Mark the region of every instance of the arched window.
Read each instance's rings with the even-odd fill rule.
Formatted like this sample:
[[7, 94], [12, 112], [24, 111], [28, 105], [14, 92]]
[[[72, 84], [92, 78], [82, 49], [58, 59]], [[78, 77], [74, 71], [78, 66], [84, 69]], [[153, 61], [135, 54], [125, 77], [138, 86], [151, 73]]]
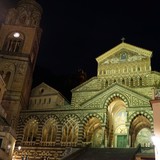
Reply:
[[7, 87], [11, 74], [11, 72], [7, 72], [5, 75], [4, 80]]
[[12, 33], [6, 38], [3, 48], [3, 50], [10, 52], [21, 52], [24, 40], [24, 36], [20, 33], [18, 32], [14, 32]]
[[101, 124], [99, 119], [95, 117], [91, 117], [93, 118], [90, 118], [88, 122], [86, 124], [84, 128], [84, 138], [86, 142], [91, 142], [93, 139], [94, 141], [93, 136], [97, 130], [101, 129]]
[[42, 143], [50, 143], [55, 142], [56, 138], [57, 129], [58, 129], [57, 123], [55, 119], [51, 118], [45, 123], [45, 124], [42, 130]]
[[139, 81], [139, 85], [142, 86], [142, 78], [140, 76]]
[[150, 129], [148, 128], [144, 128], [140, 130], [137, 135], [136, 138], [135, 142], [135, 146], [138, 146], [136, 145], [141, 144], [142, 147], [151, 147], [153, 144], [152, 140], [151, 142], [152, 133]]
[[9, 82], [11, 76], [11, 72], [10, 71], [4, 72], [5, 71], [0, 71], [0, 75], [1, 75], [7, 87]]
[[122, 84], [125, 85], [125, 81], [126, 80], [122, 79]]
[[101, 126], [101, 123], [99, 119], [95, 117], [93, 117], [89, 119], [84, 128], [84, 141], [86, 144], [90, 144], [91, 142], [92, 147], [102, 147], [103, 143], [103, 132], [104, 132]]
[[108, 81], [107, 79], [105, 85], [107, 88], [109, 84], [108, 85]]
[[38, 124], [37, 120], [33, 119], [30, 119], [26, 125], [24, 129], [24, 136], [23, 141], [26, 142], [33, 142], [33, 144], [36, 140], [36, 138], [38, 130]]
[[130, 86], [133, 86], [133, 78], [131, 78], [130, 82]]
[[137, 70], [140, 71], [141, 71], [141, 68], [138, 66]]
[[78, 134], [79, 126], [75, 119], [71, 117], [71, 118], [68, 119], [63, 126], [62, 131], [62, 143], [64, 142], [68, 142], [72, 144], [72, 143], [76, 143], [78, 139]]

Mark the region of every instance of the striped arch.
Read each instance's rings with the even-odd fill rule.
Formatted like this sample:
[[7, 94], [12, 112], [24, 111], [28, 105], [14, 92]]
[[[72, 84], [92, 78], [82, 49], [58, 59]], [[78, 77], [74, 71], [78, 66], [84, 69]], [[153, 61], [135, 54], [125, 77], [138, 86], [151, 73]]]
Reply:
[[153, 117], [148, 113], [144, 111], [139, 111], [138, 113], [138, 111], [134, 113], [128, 117], [128, 120], [130, 124], [129, 131], [129, 133], [131, 137], [131, 146], [134, 147], [139, 143], [143, 146], [144, 146], [144, 143], [147, 143], [148, 146], [148, 143], [151, 144], [151, 141], [149, 136], [146, 141], [146, 139], [142, 140], [144, 141], [140, 140], [143, 137], [139, 138], [136, 138], [142, 136], [141, 134], [145, 131], [145, 133], [146, 133], [148, 129], [150, 136], [152, 132], [153, 134]]
[[63, 124], [70, 118], [74, 118], [79, 124], [80, 122], [80, 118], [75, 114], [70, 114], [68, 115], [63, 119], [61, 123]]
[[94, 147], [101, 147], [103, 139], [103, 127], [102, 129], [103, 124], [103, 120], [101, 116], [95, 113], [91, 113], [87, 115], [83, 120], [83, 135], [82, 140], [83, 138], [83, 143], [86, 145], [91, 144], [93, 148]]
[[138, 111], [134, 113], [129, 116], [128, 119], [128, 120], [131, 124], [135, 117], [137, 117], [139, 115], [143, 115], [145, 117], [149, 120], [152, 125], [153, 121], [153, 117], [148, 113], [144, 111]]
[[90, 113], [86, 116], [85, 116], [82, 122], [83, 126], [87, 123], [90, 118], [94, 117], [100, 120], [101, 123], [103, 123], [103, 119], [99, 114], [95, 113]]
[[31, 115], [27, 117], [24, 121], [24, 125], [28, 123], [27, 122], [31, 119], [33, 119], [37, 120], [38, 123], [40, 123], [40, 118], [38, 116], [34, 115]]
[[33, 115], [29, 116], [25, 119], [24, 123], [25, 121], [23, 133], [24, 133], [23, 139], [23, 143], [26, 144], [30, 144], [28, 143], [32, 144], [35, 144], [36, 143], [36, 139], [38, 138], [37, 134], [38, 135], [39, 128], [39, 124], [40, 120], [37, 116]]
[[104, 106], [106, 107], [107, 105], [107, 107], [116, 99], [118, 98], [121, 99], [125, 104], [127, 108], [129, 105], [129, 103], [126, 97], [120, 93], [113, 93], [115, 94], [111, 94], [110, 97], [109, 95], [106, 101], [105, 102]]
[[42, 125], [44, 125], [48, 119], [49, 120], [50, 118], [55, 119], [59, 124], [60, 122], [59, 118], [55, 115], [47, 115], [42, 121]]
[[58, 116], [53, 115], [49, 115], [47, 116], [42, 120], [41, 135], [41, 145], [44, 146], [55, 146], [56, 142], [57, 134], [59, 126], [60, 121], [59, 120], [57, 117]]
[[1, 62], [0, 65], [0, 69], [1, 67], [0, 73], [6, 84], [6, 87], [9, 89], [11, 87], [13, 80], [16, 68], [15, 64], [6, 62]]
[[61, 146], [76, 146], [78, 142], [79, 132], [80, 119], [77, 115], [71, 114], [69, 115], [68, 115], [63, 119], [62, 126], [62, 133], [61, 142]]

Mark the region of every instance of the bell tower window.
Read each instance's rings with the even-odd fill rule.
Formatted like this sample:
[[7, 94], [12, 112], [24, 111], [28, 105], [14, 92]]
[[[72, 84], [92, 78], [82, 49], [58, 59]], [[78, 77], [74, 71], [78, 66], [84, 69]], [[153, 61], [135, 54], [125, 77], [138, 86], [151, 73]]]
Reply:
[[24, 38], [24, 37], [21, 33], [17, 32], [14, 32], [12, 33], [7, 37], [3, 47], [3, 50], [10, 52], [17, 52], [15, 53], [21, 52], [23, 46]]

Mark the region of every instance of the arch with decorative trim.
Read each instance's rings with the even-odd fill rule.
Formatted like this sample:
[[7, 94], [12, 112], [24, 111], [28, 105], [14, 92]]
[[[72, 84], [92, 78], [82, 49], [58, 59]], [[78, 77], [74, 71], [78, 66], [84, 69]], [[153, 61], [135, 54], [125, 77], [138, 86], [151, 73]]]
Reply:
[[126, 125], [127, 119], [127, 113], [126, 108], [128, 108], [129, 104], [128, 99], [122, 94], [117, 92], [110, 95], [106, 100], [104, 104], [105, 109], [106, 107], [106, 112], [107, 116], [106, 117], [107, 135], [108, 143], [107, 145], [110, 147], [117, 147], [121, 148], [124, 147], [124, 148], [128, 146], [128, 140], [127, 142], [128, 134], [128, 130]]
[[77, 115], [71, 114], [69, 115], [67, 115], [62, 121], [62, 130], [61, 145], [64, 146], [76, 146], [78, 141], [79, 129], [80, 119]]
[[88, 114], [88, 115], [84, 117], [82, 124], [83, 124], [83, 134], [84, 132], [83, 138], [83, 142], [85, 145], [89, 145], [89, 144], [93, 147], [100, 147], [105, 144], [103, 144], [104, 136], [103, 119], [99, 114], [95, 113], [92, 113]]
[[7, 89], [11, 89], [10, 88], [12, 84], [16, 68], [15, 64], [6, 62], [1, 62], [0, 65], [0, 69], [1, 67], [0, 73], [2, 77], [5, 82]]
[[127, 97], [122, 94], [117, 92], [118, 93], [114, 93], [107, 97], [107, 98], [104, 104], [104, 107], [109, 106], [114, 100], [118, 98], [119, 99], [121, 99], [125, 104], [127, 108], [129, 105], [128, 99], [126, 98]]
[[[135, 147], [140, 143], [142, 147], [148, 147], [152, 145], [151, 138], [151, 136], [153, 132], [153, 118], [148, 112], [142, 111], [138, 111], [134, 113], [128, 117], [128, 120], [130, 124], [129, 130], [130, 140], [130, 146]], [[148, 134], [146, 137], [147, 132]]]

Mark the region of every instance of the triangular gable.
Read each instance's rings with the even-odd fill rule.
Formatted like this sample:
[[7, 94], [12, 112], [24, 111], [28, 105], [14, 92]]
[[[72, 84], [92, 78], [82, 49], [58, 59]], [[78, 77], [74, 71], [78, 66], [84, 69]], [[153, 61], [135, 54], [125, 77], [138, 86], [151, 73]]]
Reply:
[[123, 42], [121, 43], [108, 51], [96, 58], [97, 62], [99, 63], [103, 61], [112, 55], [118, 52], [119, 51], [123, 50], [124, 49], [129, 50], [129, 51], [137, 53], [142, 56], [149, 57], [149, 59], [152, 55], [152, 51], [147, 50], [133, 45], [126, 43]]
[[146, 106], [146, 107], [150, 106], [150, 97], [148, 97], [137, 92], [125, 86], [124, 86], [117, 84], [113, 84], [113, 85], [107, 88], [100, 92], [96, 95], [90, 99], [86, 102], [82, 103], [80, 107], [78, 108], [87, 108], [85, 109], [91, 108], [97, 109], [95, 108], [104, 108], [106, 102], [108, 98], [116, 96], [125, 97], [126, 101], [125, 103], [130, 107], [143, 106], [143, 107]]
[[96, 90], [100, 90], [101, 88], [101, 83], [98, 83], [99, 79], [97, 77], [93, 77], [83, 83], [79, 85], [71, 90], [72, 93], [78, 91], [87, 91]]
[[47, 95], [59, 94], [59, 92], [55, 89], [46, 84], [47, 83], [42, 82], [41, 84], [32, 89], [31, 94], [31, 96], [34, 96]]

